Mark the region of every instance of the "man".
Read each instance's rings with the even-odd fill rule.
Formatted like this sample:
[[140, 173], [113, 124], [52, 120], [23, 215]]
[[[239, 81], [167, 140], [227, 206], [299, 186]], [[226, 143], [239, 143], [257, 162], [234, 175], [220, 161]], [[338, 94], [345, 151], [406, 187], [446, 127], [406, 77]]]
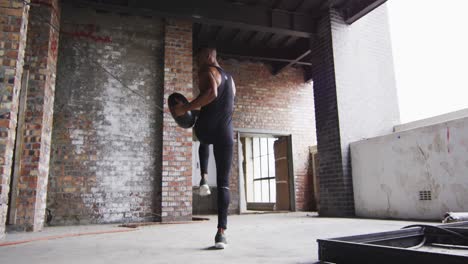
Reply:
[[201, 172], [201, 178], [200, 185], [201, 189], [208, 188], [206, 181], [209, 153], [208, 145], [213, 144], [217, 175], [218, 209], [218, 229], [215, 239], [215, 248], [225, 248], [227, 245], [226, 236], [224, 232], [227, 228], [227, 216], [230, 196], [229, 191], [229, 178], [233, 155], [233, 134], [232, 117], [234, 106], [234, 99], [236, 90], [232, 76], [225, 72], [219, 65], [216, 58], [216, 49], [204, 47], [198, 52], [199, 80], [199, 85], [200, 95], [194, 100], [188, 104], [179, 103], [174, 110], [176, 116], [182, 115], [189, 111], [201, 108], [199, 116], [194, 128], [196, 134], [200, 142], [199, 152]]

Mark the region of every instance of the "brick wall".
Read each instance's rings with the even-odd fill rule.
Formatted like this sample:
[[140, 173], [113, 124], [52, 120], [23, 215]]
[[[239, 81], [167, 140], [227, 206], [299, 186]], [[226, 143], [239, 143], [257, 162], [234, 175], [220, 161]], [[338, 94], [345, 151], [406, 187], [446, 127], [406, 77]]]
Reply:
[[345, 180], [343, 173], [340, 132], [337, 103], [336, 85], [335, 78], [335, 68], [333, 52], [330, 14], [328, 13], [319, 20], [317, 35], [313, 43], [311, 55], [315, 58], [315, 62], [311, 68], [314, 86], [315, 108], [319, 162], [319, 192], [320, 198], [319, 213], [324, 216], [330, 215], [335, 216], [353, 215], [354, 211], [352, 200], [352, 184], [350, 179]]
[[18, 146], [22, 146], [19, 171], [19, 177], [17, 181], [17, 187], [13, 194], [15, 203], [15, 225], [17, 229], [32, 230], [37, 231], [42, 229], [45, 215], [51, 139], [54, 95], [55, 91], [55, 80], [58, 46], [60, 9], [57, 0], [52, 1], [43, 1], [38, 4], [34, 4], [30, 9], [25, 63], [29, 69], [29, 78], [27, 88], [27, 95], [25, 115], [21, 131], [23, 135], [19, 138], [23, 142]]
[[[163, 135], [162, 142], [163, 146], [162, 185], [162, 221], [190, 220], [192, 215], [192, 130], [179, 128], [170, 115], [167, 107], [165, 107]], [[193, 87], [192, 64], [192, 25], [191, 21], [174, 20], [170, 19], [166, 21], [165, 34], [165, 44], [164, 48], [165, 52], [164, 71], [164, 98], [166, 99], [172, 92], [180, 92], [191, 100]]]
[[[276, 76], [272, 75], [268, 65], [262, 63], [245, 61], [241, 62], [234, 60], [221, 60], [220, 65], [233, 75], [236, 85], [237, 91], [234, 115], [233, 119], [235, 129], [271, 130], [284, 132], [292, 135], [293, 146], [293, 157], [296, 200], [296, 210], [310, 210], [313, 206], [313, 186], [310, 181], [309, 158], [308, 147], [316, 144], [314, 113], [314, 100], [312, 84], [304, 82], [303, 69], [289, 68]], [[234, 148], [234, 157], [232, 173], [230, 180], [231, 190], [231, 212], [239, 212], [238, 162], [237, 143]]]
[[[62, 32], [60, 38], [52, 146], [51, 166], [48, 190], [48, 206], [54, 217], [51, 224], [76, 224], [158, 220], [161, 213], [161, 163], [162, 113], [156, 106], [162, 105], [164, 77], [163, 69], [164, 61], [163, 49], [164, 25], [160, 19], [144, 17], [128, 16], [64, 5], [62, 9]], [[136, 92], [129, 90], [111, 75], [117, 76], [126, 86]]]
[[0, 22], [1, 26], [0, 33], [0, 238], [4, 237], [5, 226], [8, 207], [8, 198], [14, 145], [16, 134], [17, 119], [19, 95], [21, 84], [21, 79], [23, 70], [24, 56], [28, 23], [28, 15], [29, 7], [18, 1], [0, 1], [2, 7], [0, 7]]

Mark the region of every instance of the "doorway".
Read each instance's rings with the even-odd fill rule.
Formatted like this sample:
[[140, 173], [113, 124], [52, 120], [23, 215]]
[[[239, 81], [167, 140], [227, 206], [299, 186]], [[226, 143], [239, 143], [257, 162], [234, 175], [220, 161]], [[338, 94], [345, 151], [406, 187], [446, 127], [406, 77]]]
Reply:
[[239, 153], [241, 164], [240, 172], [242, 189], [241, 192], [241, 205], [244, 201], [246, 211], [288, 211], [294, 209], [294, 194], [293, 181], [291, 176], [292, 164], [292, 155], [290, 147], [290, 136], [281, 136], [269, 134], [240, 134], [240, 143], [241, 147]]

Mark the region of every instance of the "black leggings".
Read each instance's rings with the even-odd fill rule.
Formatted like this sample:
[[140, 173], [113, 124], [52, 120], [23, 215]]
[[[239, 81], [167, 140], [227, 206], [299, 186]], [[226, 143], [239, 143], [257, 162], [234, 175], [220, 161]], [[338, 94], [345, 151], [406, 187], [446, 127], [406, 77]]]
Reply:
[[[233, 156], [233, 143], [223, 144], [213, 144], [214, 150], [214, 155], [216, 164], [217, 182], [217, 194], [218, 216], [218, 228], [227, 229], [227, 217], [230, 200], [229, 183], [229, 179]], [[200, 165], [202, 175], [207, 173], [209, 154], [209, 144], [200, 143], [199, 151]]]

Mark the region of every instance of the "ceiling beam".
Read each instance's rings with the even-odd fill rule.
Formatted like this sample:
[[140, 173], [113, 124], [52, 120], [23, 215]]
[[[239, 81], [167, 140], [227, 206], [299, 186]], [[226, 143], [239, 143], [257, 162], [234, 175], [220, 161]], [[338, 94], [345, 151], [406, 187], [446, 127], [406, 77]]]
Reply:
[[213, 39], [217, 40], [220, 39], [220, 35], [222, 28], [223, 27], [219, 26], [215, 28], [213, 35]]
[[245, 43], [251, 43], [252, 39], [257, 35], [257, 32], [253, 31], [252, 31], [248, 37], [248, 38], [245, 39]]
[[[272, 10], [270, 7], [237, 5], [225, 1], [215, 0], [196, 0], [198, 1], [186, 0], [156, 1], [144, 1], [132, 2], [132, 7], [106, 4], [102, 4], [87, 0], [63, 0], [64, 3], [68, 3], [76, 5], [127, 13], [146, 16], [152, 16], [187, 19], [191, 20], [198, 23], [221, 26], [228, 28], [257, 31], [307, 38], [311, 37], [315, 27], [314, 22], [314, 17], [305, 13], [290, 13]], [[295, 24], [285, 23], [283, 21], [289, 21], [292, 16]]]
[[229, 38], [229, 41], [233, 42], [234, 40], [238, 38], [238, 36], [241, 32], [241, 30], [239, 29], [235, 29], [234, 28], [233, 33]]
[[219, 53], [240, 55], [254, 57], [279, 58], [289, 58], [293, 60], [297, 57], [292, 57], [291, 55], [295, 56], [300, 52], [310, 49], [310, 39], [298, 39], [294, 44], [287, 48], [283, 48], [279, 47], [278, 48], [270, 47], [260, 44], [249, 45], [248, 43], [232, 43], [232, 41], [228, 42], [217, 42], [216, 46]]
[[197, 39], [211, 39], [211, 26], [205, 25], [200, 25], [201, 28], [199, 32], [198, 31]]
[[[246, 56], [242, 55], [232, 54], [219, 53], [218, 55], [221, 57], [228, 58], [236, 58], [248, 60], [263, 61], [279, 62], [288, 63], [295, 61], [294, 59], [278, 58], [267, 57], [251, 56]], [[302, 62], [298, 61], [294, 63], [300, 65], [311, 66], [312, 64], [313, 63], [306, 62]]]
[[347, 1], [340, 1], [345, 3], [342, 3], [339, 9], [343, 15], [344, 19], [347, 24], [351, 24], [358, 20], [378, 7], [388, 1], [386, 0], [349, 0]]
[[[309, 38], [313, 36], [312, 30], [309, 32], [294, 30], [283, 28], [267, 26], [262, 26], [250, 24], [236, 22], [220, 20], [205, 18], [192, 18], [193, 21], [198, 23], [210, 25], [219, 25], [228, 28], [247, 30], [270, 33], [285, 35], [298, 37]], [[270, 24], [269, 22], [264, 24]], [[310, 23], [313, 24], [313, 22]]]
[[306, 0], [301, 0], [293, 9], [292, 11], [295, 12], [297, 11], [302, 7]]
[[[251, 46], [247, 44], [234, 44], [231, 42], [219, 42], [216, 44], [218, 53], [222, 57], [230, 57], [235, 58], [256, 60], [269, 62], [272, 66], [272, 74], [278, 73], [284, 68], [295, 64], [307, 67], [311, 66], [313, 62], [307, 61], [301, 61], [302, 59], [306, 59], [310, 52], [310, 39], [298, 39], [294, 44], [287, 48], [275, 47], [270, 47], [263, 45], [259, 45]], [[298, 56], [294, 55], [301, 54]]]
[[270, 34], [268, 35], [264, 38], [262, 39], [261, 44], [262, 45], [267, 45], [267, 47], [269, 43], [275, 34]]
[[270, 47], [279, 47], [281, 43], [284, 43], [285, 39], [289, 38], [288, 36], [274, 35], [269, 41], [266, 45]]
[[[311, 53], [311, 50], [309, 49], [295, 59], [284, 65], [278, 68], [273, 70], [273, 75], [277, 75], [282, 72], [282, 71], [295, 64], [299, 64], [300, 60], [301, 60]], [[311, 63], [307, 65], [312, 65]]]
[[283, 0], [276, 0], [272, 3], [274, 4], [270, 7], [273, 9], [276, 9], [277, 8], [281, 5], [282, 1]]
[[255, 32], [255, 34], [251, 37], [247, 43], [247, 44], [252, 45], [257, 45], [255, 44], [259, 42], [264, 38], [265, 34], [264, 32]]
[[296, 37], [288, 37], [290, 38], [286, 40], [288, 41], [284, 41], [286, 42], [282, 44], [283, 46], [287, 47], [291, 45], [296, 41], [297, 41], [298, 38]]
[[[220, 31], [219, 32], [216, 40], [214, 40], [218, 42], [222, 41], [225, 41], [229, 39], [232, 35], [231, 29], [226, 29], [228, 28], [221, 27]], [[194, 25], [198, 25], [196, 22]]]
[[194, 24], [193, 27], [193, 36], [196, 37], [194, 38], [198, 40], [199, 39], [199, 35], [201, 31], [202, 25], [200, 24]]

